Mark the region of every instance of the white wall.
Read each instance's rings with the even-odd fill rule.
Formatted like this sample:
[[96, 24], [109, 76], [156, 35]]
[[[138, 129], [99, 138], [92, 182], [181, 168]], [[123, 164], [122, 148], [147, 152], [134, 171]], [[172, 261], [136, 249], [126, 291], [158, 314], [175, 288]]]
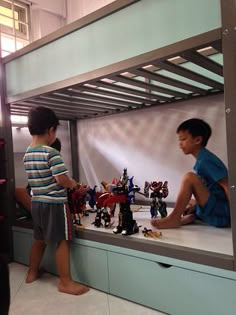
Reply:
[[186, 157], [179, 148], [176, 132], [178, 125], [185, 120], [191, 118], [201, 118], [206, 120], [211, 126], [213, 130], [212, 138], [210, 138], [208, 148], [214, 152], [227, 164], [226, 139], [226, 133], [223, 94], [199, 99], [151, 108], [134, 112], [94, 119], [81, 121], [78, 123], [80, 170], [81, 180], [86, 183], [92, 186], [99, 183], [103, 180], [110, 182], [115, 177], [120, 177], [124, 167], [128, 167], [128, 173], [130, 176], [134, 175], [134, 183], [138, 184], [142, 189], [146, 180], [151, 181], [163, 181], [168, 180], [170, 193], [166, 201], [174, 202], [177, 194], [181, 179], [184, 173], [192, 169], [194, 162], [194, 157], [187, 155]]
[[72, 22], [98, 9], [116, 0], [49, 0], [33, 0], [31, 8], [31, 18], [32, 38], [32, 42], [43, 37], [62, 27], [67, 24]]
[[54, 31], [62, 27], [66, 24], [66, 0], [36, 0], [32, 2], [31, 11], [32, 40], [33, 41], [45, 36]]
[[70, 23], [84, 16], [89, 14], [94, 11], [95, 11], [108, 4], [116, 0], [67, 0], [67, 12], [68, 16], [67, 19], [67, 23]]
[[[24, 127], [25, 128], [19, 128], [13, 127], [12, 130], [14, 157], [15, 172], [15, 176], [16, 186], [26, 186], [27, 182], [27, 178], [23, 163], [23, 157], [27, 147], [31, 142], [31, 137], [29, 133], [28, 128]], [[71, 149], [69, 132], [68, 123], [65, 121], [60, 121], [60, 125], [57, 131], [57, 137], [61, 140], [62, 146], [61, 154], [63, 157], [66, 166], [69, 171], [70, 175], [72, 175], [72, 170], [71, 153], [70, 155]]]

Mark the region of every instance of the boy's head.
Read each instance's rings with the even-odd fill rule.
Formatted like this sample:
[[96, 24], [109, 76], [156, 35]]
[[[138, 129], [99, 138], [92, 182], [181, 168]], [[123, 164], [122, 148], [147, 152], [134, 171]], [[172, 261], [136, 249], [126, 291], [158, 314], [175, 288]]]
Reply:
[[194, 149], [204, 147], [206, 146], [211, 135], [211, 128], [208, 123], [201, 119], [196, 118], [192, 118], [192, 119], [187, 120], [180, 124], [177, 129], [177, 134], [179, 135], [180, 145], [183, 150], [185, 154], [194, 153], [190, 151], [194, 151]]
[[55, 139], [56, 131], [59, 124], [59, 121], [54, 112], [50, 109], [46, 107], [42, 107], [40, 106], [31, 109], [28, 115], [28, 127], [29, 131], [32, 136], [43, 136], [47, 135], [49, 143], [49, 146]]

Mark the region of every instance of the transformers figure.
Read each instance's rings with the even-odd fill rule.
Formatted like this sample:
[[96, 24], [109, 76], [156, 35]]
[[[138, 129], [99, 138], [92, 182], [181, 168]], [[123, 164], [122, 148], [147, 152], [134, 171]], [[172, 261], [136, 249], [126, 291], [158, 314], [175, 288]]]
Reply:
[[152, 191], [150, 195], [150, 198], [152, 198], [150, 211], [151, 215], [151, 218], [156, 218], [159, 212], [162, 218], [166, 217], [167, 215], [167, 207], [166, 203], [162, 199], [167, 197], [168, 195], [168, 181], [162, 182], [157, 182], [155, 181], [150, 183], [145, 181], [145, 185], [144, 192], [146, 195], [149, 191], [149, 189]]
[[88, 186], [80, 185], [79, 184], [78, 189], [70, 190], [68, 190], [68, 203], [72, 217], [72, 223], [77, 226], [82, 226], [81, 220], [82, 216], [88, 216], [88, 214], [86, 210], [86, 199], [88, 191], [90, 189]]
[[[110, 227], [115, 223], [110, 221], [114, 216], [116, 205], [116, 203], [111, 201], [110, 199], [112, 195], [111, 191], [110, 191], [113, 184], [111, 185], [108, 184], [104, 181], [100, 182], [105, 190], [105, 192], [97, 192], [95, 195], [96, 204], [97, 212], [95, 219], [95, 221], [91, 224], [93, 224], [97, 227], [99, 227], [103, 226], [106, 228]], [[108, 208], [110, 208], [110, 210], [108, 213]], [[104, 220], [104, 224], [103, 225], [102, 220]]]
[[112, 190], [113, 193], [115, 197], [116, 202], [119, 202], [120, 208], [119, 217], [119, 221], [118, 225], [115, 229], [114, 227], [113, 233], [117, 234], [128, 235], [134, 234], [139, 232], [139, 228], [135, 220], [133, 220], [133, 214], [130, 208], [130, 204], [134, 202], [135, 192], [139, 192], [140, 188], [137, 186], [133, 184], [133, 177], [128, 177], [127, 173], [127, 169], [124, 169], [123, 175], [122, 175], [120, 179]]

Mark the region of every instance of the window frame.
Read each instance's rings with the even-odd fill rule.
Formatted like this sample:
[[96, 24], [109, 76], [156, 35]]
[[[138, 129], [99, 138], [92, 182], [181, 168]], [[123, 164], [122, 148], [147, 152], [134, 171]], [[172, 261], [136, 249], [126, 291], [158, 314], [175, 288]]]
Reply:
[[[12, 20], [12, 27], [8, 25], [2, 24], [0, 21], [0, 45], [1, 57], [4, 57], [28, 45], [31, 41], [31, 34], [30, 3], [25, 1], [19, 0], [0, 0], [0, 6], [5, 8], [10, 9], [12, 14], [7, 15], [0, 12], [0, 20], [2, 16], [7, 19]], [[13, 49], [6, 49], [6, 47], [2, 47], [2, 42], [5, 36], [5, 38], [13, 39], [14, 43], [13, 44]], [[21, 47], [17, 48], [17, 43], [21, 43]], [[16, 12], [18, 12], [18, 19], [16, 16]], [[25, 32], [20, 30], [25, 28]], [[24, 15], [20, 18], [21, 13]]]

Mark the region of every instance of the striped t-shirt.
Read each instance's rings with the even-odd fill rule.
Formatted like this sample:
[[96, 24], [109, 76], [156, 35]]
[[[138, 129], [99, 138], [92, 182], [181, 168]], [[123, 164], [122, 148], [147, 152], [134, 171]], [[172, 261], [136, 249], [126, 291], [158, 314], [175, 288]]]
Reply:
[[56, 180], [54, 176], [60, 175], [68, 173], [67, 169], [65, 167], [64, 162], [59, 152], [53, 148], [45, 145], [41, 145], [34, 147], [28, 147], [25, 154], [24, 159], [24, 164], [28, 177], [28, 181], [31, 187], [33, 194], [32, 201], [51, 203], [62, 203], [67, 202], [67, 193], [65, 188], [57, 184]]

